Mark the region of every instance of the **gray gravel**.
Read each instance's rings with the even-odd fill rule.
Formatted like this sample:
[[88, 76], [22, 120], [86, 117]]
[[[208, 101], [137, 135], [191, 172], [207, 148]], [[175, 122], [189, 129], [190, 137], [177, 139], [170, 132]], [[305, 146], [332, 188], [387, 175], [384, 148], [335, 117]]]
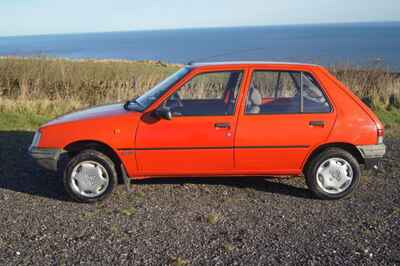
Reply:
[[380, 173], [369, 172], [364, 175], [360, 186], [350, 198], [338, 201], [323, 201], [313, 198], [307, 190], [303, 179], [230, 178], [154, 180], [136, 183], [136, 193], [127, 193], [121, 185], [110, 199], [97, 205], [80, 204], [69, 201], [57, 176], [35, 167], [33, 161], [25, 154], [32, 137], [31, 132], [0, 132], [0, 153], [1, 157], [0, 176], [0, 265], [31, 264], [49, 265], [78, 264], [111, 264], [163, 265], [171, 263], [197, 265], [226, 265], [304, 264], [308, 265], [329, 264], [373, 264], [400, 265], [400, 139], [388, 139], [389, 152], [384, 162], [385, 171]]

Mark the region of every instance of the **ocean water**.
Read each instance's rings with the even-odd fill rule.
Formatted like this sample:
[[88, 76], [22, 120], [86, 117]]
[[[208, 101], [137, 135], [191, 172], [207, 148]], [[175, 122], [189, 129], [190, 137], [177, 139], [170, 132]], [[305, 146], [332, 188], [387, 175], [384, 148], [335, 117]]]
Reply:
[[220, 61], [245, 60], [290, 61], [316, 63], [324, 65], [341, 64], [350, 64], [368, 66], [378, 63], [396, 71], [400, 71], [400, 22], [398, 23], [373, 23], [314, 25], [280, 26], [193, 29], [121, 32], [53, 35], [17, 37], [0, 37], [0, 56], [47, 56], [69, 58], [124, 59], [137, 60], [158, 60], [174, 63], [185, 63], [191, 61]]

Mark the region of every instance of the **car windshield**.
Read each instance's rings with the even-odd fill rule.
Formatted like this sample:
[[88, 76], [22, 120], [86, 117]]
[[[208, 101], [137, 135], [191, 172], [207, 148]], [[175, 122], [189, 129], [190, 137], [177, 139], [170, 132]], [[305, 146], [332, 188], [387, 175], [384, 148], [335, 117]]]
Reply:
[[161, 96], [173, 85], [177, 82], [183, 77], [190, 71], [190, 68], [186, 67], [184, 67], [161, 82], [141, 96], [136, 99], [135, 102], [137, 102], [140, 106], [142, 110], [144, 110], [148, 107]]

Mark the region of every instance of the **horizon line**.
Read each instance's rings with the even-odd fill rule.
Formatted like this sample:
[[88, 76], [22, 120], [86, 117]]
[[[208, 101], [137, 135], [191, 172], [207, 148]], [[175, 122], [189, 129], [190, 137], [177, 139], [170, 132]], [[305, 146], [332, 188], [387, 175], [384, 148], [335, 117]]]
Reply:
[[74, 32], [56, 33], [33, 34], [11, 35], [0, 35], [0, 38], [13, 38], [36, 37], [54, 36], [65, 35], [72, 35], [95, 34], [120, 33], [137, 32], [165, 31], [178, 30], [190, 30], [213, 29], [236, 28], [244, 28], [267, 27], [273, 27], [296, 26], [319, 26], [340, 25], [363, 24], [388, 24], [392, 23], [396, 24], [399, 23], [400, 25], [400, 20], [390, 20], [386, 21], [366, 21], [332, 22], [310, 23], [291, 23], [281, 24], [247, 25], [225, 26], [207, 26], [189, 27], [173, 28], [175, 27], [167, 28], [153, 28], [125, 30], [103, 31]]

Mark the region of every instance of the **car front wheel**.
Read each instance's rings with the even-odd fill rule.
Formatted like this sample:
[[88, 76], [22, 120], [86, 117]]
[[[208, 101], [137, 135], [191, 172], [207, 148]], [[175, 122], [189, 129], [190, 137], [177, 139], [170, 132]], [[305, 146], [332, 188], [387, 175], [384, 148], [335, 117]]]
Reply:
[[110, 195], [117, 183], [117, 176], [114, 164], [112, 160], [102, 153], [95, 150], [84, 150], [79, 153], [69, 161], [64, 171], [64, 185], [67, 192], [71, 197], [73, 199], [79, 202], [83, 202], [88, 203], [100, 201]]
[[339, 148], [331, 148], [324, 151], [312, 159], [311, 160], [305, 172], [306, 182], [311, 191], [318, 197], [322, 199], [339, 199], [348, 196], [358, 185], [360, 178], [360, 167], [358, 161], [348, 152]]

